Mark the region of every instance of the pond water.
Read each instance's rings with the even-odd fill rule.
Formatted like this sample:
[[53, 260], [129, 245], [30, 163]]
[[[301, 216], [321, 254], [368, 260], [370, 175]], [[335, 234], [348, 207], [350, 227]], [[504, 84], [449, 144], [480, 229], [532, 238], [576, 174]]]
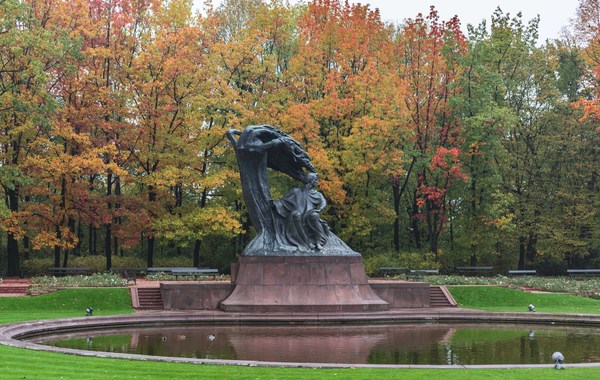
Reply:
[[600, 329], [576, 327], [529, 325], [447, 324], [398, 324], [394, 325], [328, 325], [322, 326], [284, 325], [255, 326], [257, 325], [164, 327], [109, 330], [39, 337], [30, 340], [42, 344], [68, 348], [160, 356], [309, 363], [385, 364], [435, 364], [439, 365], [496, 364], [551, 364], [551, 354], [556, 351], [563, 352], [567, 363], [600, 362]]

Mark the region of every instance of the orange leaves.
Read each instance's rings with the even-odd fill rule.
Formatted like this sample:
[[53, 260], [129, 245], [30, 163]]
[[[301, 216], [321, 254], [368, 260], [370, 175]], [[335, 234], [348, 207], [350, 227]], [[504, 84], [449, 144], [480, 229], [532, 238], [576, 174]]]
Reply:
[[[575, 103], [575, 105], [583, 108], [584, 114], [580, 121], [582, 122], [589, 119], [596, 120], [596, 121], [600, 120], [600, 99], [593, 99], [591, 100], [582, 100]], [[600, 133], [600, 126], [596, 126], [596, 132]]]
[[443, 170], [445, 178], [457, 178], [466, 181], [467, 179], [466, 175], [461, 170], [460, 158], [461, 152], [456, 148], [448, 149], [444, 147], [438, 147], [436, 153], [433, 157], [429, 170], [432, 171], [439, 169]]
[[78, 244], [78, 240], [75, 234], [66, 227], [62, 226], [64, 227], [60, 227], [59, 231], [54, 231], [42, 230], [30, 240], [34, 249], [41, 249], [45, 247], [59, 247], [62, 249], [70, 249], [74, 248]]
[[6, 216], [1, 214], [0, 215], [0, 230], [6, 233], [11, 234], [17, 239], [22, 239], [26, 234], [26, 230], [23, 228], [22, 221], [26, 219], [29, 215], [29, 213], [23, 212], [12, 212]]

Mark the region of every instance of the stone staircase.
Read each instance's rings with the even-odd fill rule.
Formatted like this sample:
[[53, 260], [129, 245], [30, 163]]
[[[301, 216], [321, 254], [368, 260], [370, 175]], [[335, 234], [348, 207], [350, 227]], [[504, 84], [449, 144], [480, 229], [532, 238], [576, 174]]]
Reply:
[[457, 307], [457, 304], [445, 286], [440, 286], [430, 285], [430, 307], [434, 308], [437, 307]]
[[4, 279], [0, 284], [0, 295], [25, 295], [28, 290], [30, 285], [30, 281], [26, 279], [14, 279]]
[[131, 295], [134, 297], [134, 308], [141, 310], [164, 310], [163, 302], [160, 288], [141, 287], [139, 288], [134, 288], [135, 290], [134, 294]]

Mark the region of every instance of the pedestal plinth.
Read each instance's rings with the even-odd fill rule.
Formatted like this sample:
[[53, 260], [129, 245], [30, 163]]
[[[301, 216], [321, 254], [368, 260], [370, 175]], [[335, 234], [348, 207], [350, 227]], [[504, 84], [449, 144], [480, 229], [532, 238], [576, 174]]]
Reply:
[[236, 287], [230, 296], [221, 302], [220, 309], [232, 312], [357, 312], [389, 310], [389, 304], [377, 296], [369, 285], [360, 256], [244, 256], [239, 258], [239, 267], [236, 279]]

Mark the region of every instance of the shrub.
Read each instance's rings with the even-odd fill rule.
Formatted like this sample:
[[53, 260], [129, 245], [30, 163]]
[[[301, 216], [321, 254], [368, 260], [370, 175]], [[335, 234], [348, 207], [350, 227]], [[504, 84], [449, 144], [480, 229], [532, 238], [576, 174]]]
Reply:
[[34, 294], [42, 292], [51, 291], [61, 288], [80, 287], [127, 287], [127, 280], [121, 278], [119, 275], [110, 273], [95, 273], [89, 276], [69, 276], [59, 277], [49, 276], [33, 277], [30, 292]]
[[190, 281], [209, 280], [213, 280], [220, 281], [231, 280], [229, 275], [207, 276], [209, 275], [203, 276], [204, 275], [194, 276], [180, 276], [182, 275], [176, 277], [175, 275], [161, 272], [156, 273], [151, 273], [147, 274], [146, 279], [150, 281]]
[[411, 252], [403, 252], [399, 253], [383, 252], [385, 253], [372, 254], [364, 259], [364, 264], [367, 275], [372, 277], [378, 275], [380, 271], [379, 267], [402, 267], [408, 269], [439, 269], [440, 265], [436, 261], [433, 253]]

